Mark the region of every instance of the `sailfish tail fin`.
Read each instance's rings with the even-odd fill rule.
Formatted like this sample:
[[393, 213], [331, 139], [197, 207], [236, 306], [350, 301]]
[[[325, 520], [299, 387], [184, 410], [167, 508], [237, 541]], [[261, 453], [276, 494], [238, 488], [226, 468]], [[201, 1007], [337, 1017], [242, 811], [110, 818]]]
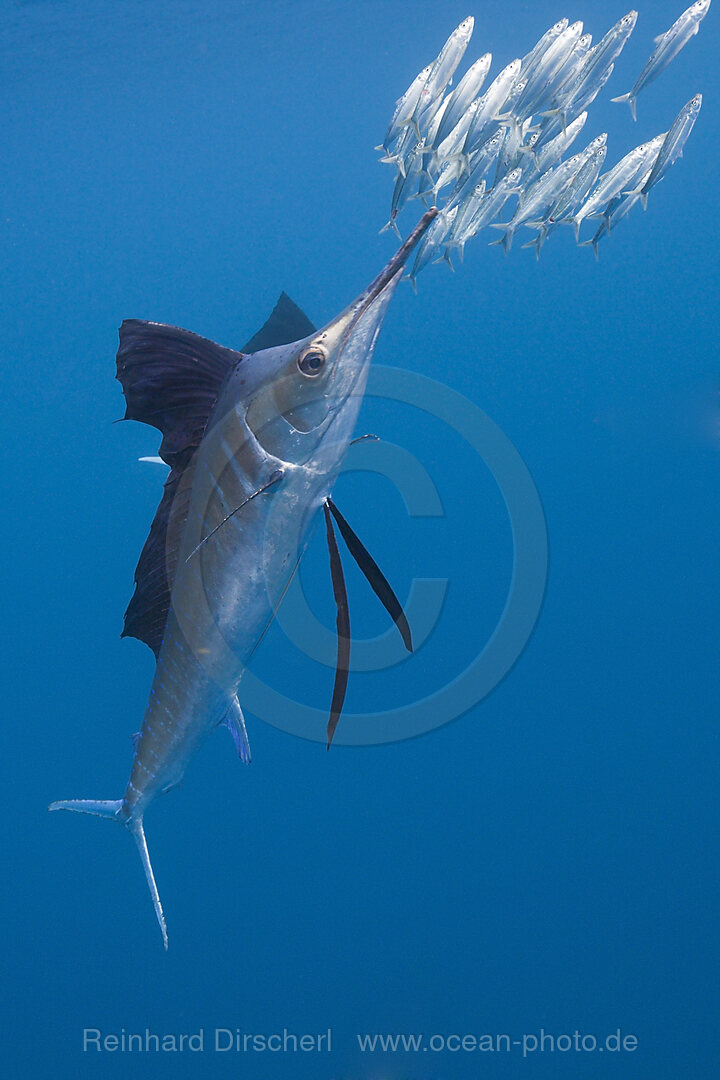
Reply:
[[145, 873], [157, 919], [162, 933], [164, 948], [168, 950], [168, 934], [163, 910], [149, 855], [142, 819], [133, 819], [127, 824], [135, 840]]
[[123, 800], [67, 800], [54, 802], [49, 807], [49, 811], [66, 810], [89, 814], [116, 820], [125, 825], [132, 834], [137, 846], [149, 888], [155, 911], [162, 934], [165, 949], [168, 949], [168, 934], [163, 910], [150, 859], [143, 826], [142, 818], [127, 818], [122, 816]]
[[52, 802], [49, 807], [49, 811], [66, 810], [94, 815], [109, 818], [117, 818], [123, 804], [122, 800], [68, 800]]

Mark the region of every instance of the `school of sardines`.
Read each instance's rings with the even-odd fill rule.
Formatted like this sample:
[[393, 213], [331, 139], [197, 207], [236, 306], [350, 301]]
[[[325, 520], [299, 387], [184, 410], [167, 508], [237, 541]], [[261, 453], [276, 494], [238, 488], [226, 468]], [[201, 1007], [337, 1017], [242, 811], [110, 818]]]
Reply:
[[[481, 94], [492, 64], [490, 52], [477, 59], [449, 93], [453, 77], [470, 41], [475, 19], [467, 17], [451, 35], [435, 60], [421, 71], [398, 102], [382, 145], [382, 160], [397, 167], [390, 219], [381, 232], [392, 227], [400, 237], [396, 216], [411, 199], [421, 198], [426, 206], [443, 204], [420, 245], [408, 276], [414, 286], [418, 273], [431, 261], [450, 261], [453, 251], [462, 259], [465, 243], [486, 227], [501, 231], [497, 243], [508, 253], [520, 225], [536, 231], [536, 236], [522, 247], [534, 247], [538, 258], [545, 239], [561, 225], [573, 225], [578, 243], [584, 220], [595, 223], [595, 232], [581, 246], [592, 245], [597, 258], [599, 243], [640, 201], [645, 208], [649, 193], [680, 156], [700, 110], [703, 97], [698, 93], [684, 106], [667, 131], [633, 149], [603, 174], [607, 148], [606, 132], [593, 139], [583, 150], [566, 159], [566, 153], [584, 129], [588, 108], [613, 74], [614, 66], [637, 22], [637, 11], [629, 11], [594, 46], [582, 23], [561, 19], [544, 34], [526, 56], [507, 65]], [[628, 103], [635, 121], [637, 95], [664, 70], [697, 31], [712, 0], [697, 0], [654, 42], [654, 49], [630, 92], [611, 100]], [[505, 204], [515, 196], [514, 211], [498, 221]]]

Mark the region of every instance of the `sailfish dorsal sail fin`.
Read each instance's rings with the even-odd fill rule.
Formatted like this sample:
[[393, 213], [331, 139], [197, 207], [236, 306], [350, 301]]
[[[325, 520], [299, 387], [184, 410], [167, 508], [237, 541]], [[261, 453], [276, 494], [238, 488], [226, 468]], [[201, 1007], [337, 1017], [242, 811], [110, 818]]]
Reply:
[[157, 428], [164, 435], [158, 454], [173, 467], [200, 443], [210, 414], [230, 370], [242, 360], [242, 353], [222, 346], [189, 331], [165, 324], [135, 320], [124, 320], [119, 331], [120, 342], [117, 357], [117, 378], [121, 383], [126, 401], [125, 419], [139, 420]]
[[125, 320], [120, 329], [120, 341], [117, 357], [117, 373], [126, 401], [125, 419], [141, 421], [157, 428], [163, 435], [159, 455], [172, 468], [135, 572], [135, 590], [125, 614], [123, 636], [133, 636], [145, 642], [158, 657], [166, 626], [181, 534], [189, 508], [194, 453], [202, 439], [211, 413], [229, 373], [248, 353], [305, 338], [316, 329], [297, 305], [283, 292], [265, 324], [240, 352], [219, 345], [192, 332], [169, 325], [139, 320]]
[[189, 506], [193, 456], [203, 437], [209, 417], [229, 373], [243, 358], [243, 354], [224, 347], [186, 330], [164, 324], [126, 319], [120, 329], [120, 341], [117, 357], [117, 377], [122, 386], [126, 401], [125, 419], [134, 419], [155, 427], [163, 434], [159, 454], [171, 468], [160, 503], [135, 571], [135, 591], [125, 614], [123, 636], [133, 636], [145, 642], [158, 655], [167, 621], [180, 537]]
[[290, 298], [283, 290], [267, 322], [248, 342], [242, 349], [242, 353], [252, 353], [265, 349], [298, 341], [312, 334], [316, 329], [306, 315]]

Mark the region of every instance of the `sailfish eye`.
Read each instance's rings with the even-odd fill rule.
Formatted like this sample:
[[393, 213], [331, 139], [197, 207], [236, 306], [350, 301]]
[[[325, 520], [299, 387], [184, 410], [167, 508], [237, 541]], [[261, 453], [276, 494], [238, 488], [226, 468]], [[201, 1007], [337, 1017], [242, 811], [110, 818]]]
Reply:
[[314, 377], [320, 374], [325, 364], [327, 358], [325, 352], [317, 346], [313, 346], [302, 353], [297, 362], [299, 370], [305, 375], [310, 377]]

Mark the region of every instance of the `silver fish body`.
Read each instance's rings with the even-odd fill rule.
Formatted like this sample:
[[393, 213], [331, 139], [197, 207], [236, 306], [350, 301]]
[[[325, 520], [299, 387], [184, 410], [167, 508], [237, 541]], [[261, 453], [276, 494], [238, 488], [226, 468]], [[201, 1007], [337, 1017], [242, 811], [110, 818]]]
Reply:
[[[606, 146], [607, 134], [603, 133], [594, 139], [582, 150], [567, 160], [559, 163], [547, 173], [539, 177], [526, 191], [527, 203], [536, 203], [539, 195], [550, 200], [548, 204], [548, 216], [550, 216], [550, 209], [561, 193], [577, 174], [587, 160], [599, 150]], [[518, 207], [519, 211], [524, 209], [524, 197]], [[524, 220], [529, 221], [529, 217]]]
[[579, 38], [571, 52], [567, 54], [565, 61], [552, 80], [539, 89], [534, 100], [528, 103], [525, 111], [539, 114], [544, 118], [556, 115], [564, 116], [566, 107], [572, 96], [574, 86], [585, 59], [591, 51], [592, 35], [588, 33]]
[[440, 212], [427, 230], [417, 248], [415, 260], [411, 269], [407, 276], [416, 290], [416, 278], [421, 271], [436, 255], [442, 246], [444, 239], [452, 225], [458, 211], [458, 206], [450, 208], [446, 207]]
[[580, 166], [562, 163], [541, 176], [522, 191], [513, 215], [507, 223], [492, 223], [490, 227], [503, 230], [504, 236], [493, 243], [502, 245], [506, 255], [511, 249], [514, 235], [519, 227], [533, 221], [543, 221], [573, 169]]
[[446, 187], [459, 181], [464, 170], [464, 163], [460, 156], [455, 156], [444, 161], [441, 166], [437, 177], [432, 188], [435, 198]]
[[503, 128], [498, 127], [492, 137], [488, 139], [480, 149], [474, 152], [470, 157], [466, 174], [464, 179], [459, 180], [446, 205], [446, 209], [459, 204], [464, 197], [476, 187], [485, 176], [500, 150], [504, 136]]
[[522, 141], [515, 154], [510, 160], [508, 164], [510, 168], [520, 167], [522, 171], [524, 180], [528, 181], [536, 170], [534, 155], [535, 146], [538, 142], [540, 135], [539, 130], [533, 130]]
[[397, 102], [392, 118], [382, 145], [376, 149], [384, 148], [388, 154], [391, 146], [402, 134], [404, 130], [410, 122], [420, 97], [421, 92], [430, 73], [432, 65], [428, 65], [418, 74], [410, 86]]
[[636, 107], [636, 100], [639, 93], [659, 76], [692, 38], [698, 33], [701, 22], [707, 14], [712, 0], [698, 0], [687, 8], [669, 29], [655, 39], [655, 47], [631, 90], [626, 94], [613, 98], [613, 102], [627, 102], [630, 108], [633, 120], [637, 120]]
[[543, 221], [534, 224], [538, 229], [538, 236], [523, 247], [534, 246], [538, 259], [544, 242], [574, 210], [585, 197], [596, 181], [608, 150], [605, 145], [601, 145], [590, 154], [584, 157], [579, 167], [565, 182]]
[[478, 149], [497, 125], [497, 117], [502, 111], [504, 105], [520, 72], [521, 60], [517, 57], [500, 72], [481, 99], [481, 103], [476, 112], [462, 148], [462, 152], [468, 155]]
[[588, 115], [586, 111], [578, 116], [564, 131], [560, 131], [555, 137], [547, 141], [543, 141], [543, 133], [542, 129], [533, 154], [537, 170], [541, 175], [556, 165], [562, 158], [567, 149], [571, 146], [584, 126]]
[[579, 21], [570, 25], [557, 39], [542, 59], [533, 76], [529, 79], [525, 90], [515, 106], [516, 115], [524, 118], [548, 106], [589, 49], [591, 39], [589, 35], [583, 36], [583, 24]]
[[633, 188], [641, 178], [647, 178], [658, 155], [667, 133], [663, 134], [633, 149], [626, 155], [611, 169], [599, 178], [598, 184], [583, 204], [569, 221], [574, 225], [576, 239], [578, 239], [582, 221], [604, 215], [608, 205], [627, 188]]
[[449, 106], [449, 98], [446, 97], [438, 101], [437, 107], [433, 112], [432, 116], [427, 125], [427, 131], [425, 135], [425, 143], [426, 147], [432, 147], [437, 138], [438, 131]]
[[412, 127], [408, 126], [403, 129], [401, 136], [391, 145], [390, 150], [379, 160], [383, 163], [394, 164], [399, 174], [404, 176], [406, 171], [406, 163], [408, 157], [417, 143], [416, 133]]
[[682, 109], [671, 126], [663, 142], [652, 170], [640, 192], [644, 209], [646, 207], [649, 191], [662, 180], [672, 166], [682, 155], [684, 146], [698, 117], [702, 104], [702, 95], [697, 94]]
[[476, 114], [481, 107], [482, 99], [477, 97], [468, 107], [448, 134], [438, 143], [431, 157], [430, 166], [439, 169], [450, 158], [461, 151], [467, 135]]
[[429, 104], [443, 94], [464, 54], [473, 32], [474, 18], [469, 16], [451, 34], [433, 64], [421, 91], [410, 121], [417, 127], [418, 117]]
[[541, 230], [549, 217], [554, 206], [567, 186], [592, 154], [604, 146], [607, 140], [604, 133], [595, 139], [582, 151], [538, 177], [535, 181], [523, 190], [514, 214], [509, 222], [492, 225], [493, 228], [503, 229], [505, 235], [495, 243], [502, 245], [506, 254], [510, 251], [515, 231], [522, 225], [527, 225]]
[[548, 215], [548, 224], [553, 227], [565, 220], [585, 198], [596, 182], [605, 159], [607, 152], [607, 147], [603, 145], [592, 152], [582, 163], [580, 167], [567, 184], [551, 208]]
[[479, 196], [472, 200], [468, 200], [467, 210], [461, 217], [459, 213], [446, 239], [447, 247], [456, 247], [460, 250], [461, 256], [465, 243], [479, 232], [499, 214], [510, 197], [520, 192], [520, 184], [522, 177], [522, 169], [516, 168], [509, 172], [487, 192], [480, 192]]
[[391, 228], [400, 236], [396, 221], [398, 214], [414, 194], [414, 189], [418, 182], [422, 169], [423, 161], [424, 139], [416, 143], [406, 158], [404, 164], [404, 170], [397, 175], [391, 202], [391, 213], [389, 221], [380, 231], [385, 231]]
[[580, 64], [566, 88], [567, 92], [566, 99], [562, 106], [556, 106], [556, 111], [561, 115], [563, 124], [567, 122], [567, 117], [576, 115], [591, 103], [609, 78], [615, 63], [625, 46], [636, 25], [638, 12], [631, 10], [617, 22], [587, 54]]
[[614, 71], [614, 63], [603, 69], [597, 79], [588, 81], [565, 107], [561, 116], [561, 124], [565, 126], [588, 108], [594, 101], [611, 77]]
[[492, 53], [486, 53], [473, 63], [465, 74], [454, 91], [449, 95], [447, 107], [437, 131], [432, 141], [428, 140], [429, 144], [437, 151], [443, 142], [453, 131], [466, 113], [472, 102], [478, 97], [491, 65], [492, 59]]
[[439, 124], [447, 106], [447, 98], [439, 97], [431, 102], [421, 113], [418, 117], [416, 126], [410, 129], [419, 132], [419, 138], [422, 139], [426, 147], [430, 145]]
[[477, 208], [484, 198], [486, 191], [486, 182], [483, 180], [473, 188], [455, 208], [456, 212], [452, 221], [450, 229], [446, 232], [445, 241], [446, 245], [452, 246], [455, 239], [462, 231], [467, 223], [474, 214]]
[[572, 102], [566, 102], [562, 108], [554, 110], [546, 119], [548, 126], [543, 125], [544, 139], [548, 140], [567, 130], [572, 122], [585, 112], [601, 91], [612, 75], [614, 70], [614, 64], [612, 64], [603, 71], [599, 81], [592, 81], [586, 85], [578, 95], [573, 97]]
[[[527, 117], [537, 110], [551, 93], [557, 79], [561, 82], [566, 69], [566, 65], [572, 62], [573, 53], [582, 35], [583, 23], [578, 21], [569, 26], [559, 34], [541, 58], [535, 70], [527, 80], [525, 90], [515, 104], [515, 113], [521, 117]], [[521, 72], [521, 78], [527, 77]]]
[[[524, 142], [525, 128], [529, 121], [524, 124], [509, 125], [506, 129], [498, 156], [495, 177], [495, 185], [510, 170], [517, 165], [521, 148]], [[531, 137], [534, 143], [537, 133], [532, 133]]]
[[522, 59], [521, 66], [522, 77], [527, 81], [533, 76], [543, 58], [554, 42], [567, 28], [569, 23], [568, 18], [563, 18], [554, 24], [538, 41], [531, 51]]

